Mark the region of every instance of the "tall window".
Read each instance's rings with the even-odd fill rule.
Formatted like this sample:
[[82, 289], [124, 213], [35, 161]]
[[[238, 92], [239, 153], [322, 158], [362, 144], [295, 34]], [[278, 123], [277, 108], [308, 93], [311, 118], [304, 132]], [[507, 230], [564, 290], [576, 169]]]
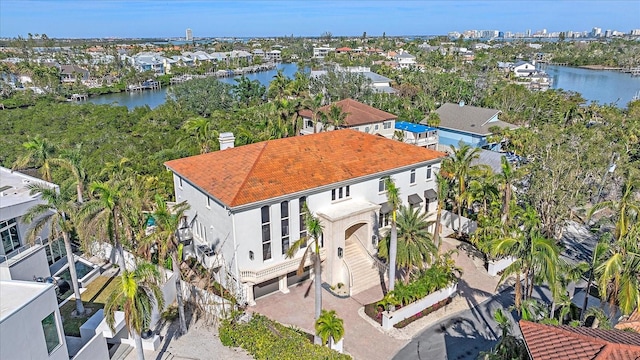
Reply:
[[55, 316], [55, 313], [52, 313], [46, 317], [41, 321], [48, 353], [51, 354], [55, 349], [59, 347], [61, 343], [59, 335], [58, 328]]
[[386, 213], [380, 212], [379, 215], [379, 227], [384, 227], [389, 225], [390, 223], [390, 213]]
[[416, 182], [416, 170], [414, 169], [413, 168], [410, 172], [410, 184], [415, 184]]
[[46, 244], [45, 249], [47, 258], [49, 265], [51, 265], [61, 258], [66, 255], [66, 252], [64, 242], [62, 238], [55, 240], [51, 240]]
[[[301, 197], [299, 200], [299, 213], [300, 235], [300, 239], [308, 237], [307, 236], [307, 232], [305, 220], [305, 216], [304, 211], [306, 203], [306, 197]], [[303, 248], [307, 246], [307, 242], [305, 241], [301, 244], [301, 248]]]
[[431, 180], [432, 176], [432, 166], [430, 165], [428, 165], [426, 171], [426, 180]]
[[269, 206], [265, 206], [261, 208], [262, 230], [262, 236], [263, 256], [263, 260], [271, 259], [272, 256], [271, 251], [271, 230], [270, 221]]
[[288, 201], [281, 202], [281, 234], [282, 254], [285, 254], [289, 248], [290, 244], [289, 229], [289, 205]]
[[383, 192], [387, 190], [386, 184], [385, 180], [387, 179], [384, 177], [379, 179], [379, 192]]
[[8, 254], [16, 249], [20, 246], [20, 242], [17, 227], [16, 219], [15, 218], [8, 220], [0, 222], [0, 234], [5, 255]]

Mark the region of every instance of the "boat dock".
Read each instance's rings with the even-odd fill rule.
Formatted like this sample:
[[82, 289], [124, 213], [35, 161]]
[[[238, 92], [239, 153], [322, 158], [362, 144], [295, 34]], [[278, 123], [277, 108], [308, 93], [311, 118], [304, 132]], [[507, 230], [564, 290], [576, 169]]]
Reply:
[[143, 82], [136, 85], [130, 85], [126, 87], [126, 91], [135, 91], [150, 90], [158, 89], [162, 88], [160, 82], [152, 80], [148, 80]]
[[215, 72], [211, 71], [201, 75], [184, 74], [179, 76], [172, 77], [170, 80], [170, 84], [177, 84], [194, 79], [199, 79], [211, 77], [223, 78], [228, 77], [232, 77], [246, 74], [250, 73], [254, 73], [271, 70], [276, 68], [276, 63], [265, 63], [267, 64], [256, 65], [240, 68], [233, 70], [219, 70]]

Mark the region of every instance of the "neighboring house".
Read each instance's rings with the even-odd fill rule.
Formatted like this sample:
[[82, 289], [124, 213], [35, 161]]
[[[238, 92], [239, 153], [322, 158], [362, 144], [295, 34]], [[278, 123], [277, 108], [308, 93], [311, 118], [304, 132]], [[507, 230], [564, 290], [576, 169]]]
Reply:
[[348, 53], [352, 51], [352, 49], [348, 47], [342, 47], [340, 48], [336, 48], [335, 50], [336, 54], [341, 54]]
[[280, 62], [282, 61], [281, 52], [280, 50], [271, 50], [265, 53], [265, 59], [272, 62]]
[[566, 325], [558, 326], [548, 325], [520, 320], [520, 328], [530, 356], [532, 360], [613, 360], [631, 360], [640, 358], [640, 334], [616, 329], [608, 330], [585, 327], [575, 327]]
[[511, 71], [513, 72], [516, 77], [527, 77], [531, 76], [537, 72], [535, 65], [532, 64], [524, 61], [519, 61], [512, 65]]
[[0, 326], [2, 330], [0, 338], [0, 359], [45, 359], [70, 360], [55, 291], [53, 284], [17, 281], [0, 281]]
[[[65, 254], [64, 244], [61, 239], [47, 239], [48, 228], [43, 229], [39, 238], [31, 244], [27, 238], [31, 224], [26, 224], [21, 220], [30, 208], [42, 203], [40, 194], [31, 196], [28, 184], [41, 183], [56, 188], [56, 185], [0, 166], [0, 235], [3, 243], [0, 249], [0, 278], [4, 279], [25, 280], [32, 280], [34, 276], [39, 277], [45, 277], [50, 276], [49, 266], [59, 261]], [[42, 257], [44, 264], [33, 259]], [[28, 271], [22, 274], [21, 269]]]
[[435, 150], [437, 147], [438, 141], [438, 130], [435, 128], [420, 124], [416, 124], [403, 121], [395, 121], [395, 130], [402, 132], [402, 140], [403, 142]]
[[[324, 259], [322, 280], [331, 285], [342, 283], [349, 288], [352, 295], [380, 283], [378, 270], [372, 270], [381, 228], [385, 229], [390, 220], [384, 178], [390, 176], [399, 188], [403, 205], [418, 207], [424, 211], [435, 211], [435, 174], [439, 171], [441, 159], [447, 154], [347, 129], [267, 141], [233, 148], [233, 134], [221, 134], [221, 151], [165, 162], [166, 167], [173, 172], [176, 201], [190, 203], [186, 221], [192, 228], [194, 247], [204, 250], [208, 258], [217, 257], [219, 274], [226, 274], [239, 283], [242, 292], [239, 296], [252, 306], [255, 298], [277, 291], [288, 293], [288, 287], [308, 278], [311, 262], [308, 257], [303, 276], [296, 275], [303, 251], [299, 251], [291, 260], [284, 255], [293, 242], [307, 236], [302, 209], [306, 206], [320, 221], [324, 230], [320, 242]], [[366, 264], [359, 268], [354, 267], [356, 263]]]
[[[346, 128], [356, 130], [370, 134], [379, 135], [389, 138], [393, 138], [395, 127], [395, 123], [397, 116], [351, 99], [346, 99], [323, 107], [319, 109], [321, 113], [326, 113], [330, 110], [331, 106], [338, 106], [346, 115], [343, 124], [340, 128]], [[306, 135], [314, 133], [312, 114], [311, 110], [305, 109], [298, 113], [303, 119], [303, 127], [300, 134]], [[323, 123], [322, 114], [319, 113], [315, 132], [335, 130], [332, 125]]]
[[261, 49], [254, 49], [252, 52], [253, 56], [263, 58], [265, 57], [265, 52]]
[[[373, 91], [380, 93], [384, 93], [393, 94], [397, 91], [390, 86], [391, 79], [378, 74], [371, 71], [369, 67], [357, 66], [359, 67], [344, 67], [336, 66], [333, 71], [348, 72], [361, 74], [366, 77], [371, 81], [371, 87]], [[323, 76], [327, 74], [327, 70], [312, 70], [310, 74], [311, 77], [316, 77]]]
[[79, 79], [82, 81], [85, 81], [89, 79], [89, 71], [78, 66], [74, 65], [60, 65], [60, 75], [62, 83], [72, 83]]
[[630, 329], [640, 334], [640, 313], [637, 308], [628, 316], [615, 325], [615, 328], [621, 330]]
[[319, 58], [321, 59], [327, 56], [330, 52], [335, 51], [335, 48], [327, 47], [314, 47], [313, 50], [313, 58]]
[[446, 103], [435, 111], [440, 117], [439, 134], [439, 143], [443, 145], [451, 145], [458, 146], [459, 141], [475, 147], [480, 147], [487, 144], [487, 138], [492, 134], [489, 128], [496, 126], [503, 128], [515, 129], [517, 126], [499, 120], [498, 116], [500, 112], [499, 110], [478, 107], [466, 105], [462, 101], [460, 104]]
[[401, 52], [403, 53], [396, 54], [394, 60], [398, 63], [398, 67], [401, 69], [407, 69], [411, 68], [416, 65], [416, 58], [415, 56], [405, 52]]

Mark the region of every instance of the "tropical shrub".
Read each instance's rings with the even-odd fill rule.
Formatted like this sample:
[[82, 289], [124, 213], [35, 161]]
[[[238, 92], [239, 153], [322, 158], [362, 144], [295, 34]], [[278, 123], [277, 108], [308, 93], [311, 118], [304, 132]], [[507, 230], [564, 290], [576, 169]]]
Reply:
[[247, 324], [225, 319], [219, 329], [220, 341], [226, 346], [243, 348], [258, 360], [263, 359], [298, 360], [303, 359], [351, 359], [348, 355], [340, 354], [326, 347], [313, 344], [305, 334], [298, 330], [284, 326], [260, 314], [253, 314], [252, 318]]

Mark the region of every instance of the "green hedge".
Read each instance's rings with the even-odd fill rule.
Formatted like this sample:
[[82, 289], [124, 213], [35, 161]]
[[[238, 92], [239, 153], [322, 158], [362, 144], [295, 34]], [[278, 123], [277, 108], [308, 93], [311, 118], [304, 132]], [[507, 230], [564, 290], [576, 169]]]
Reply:
[[220, 340], [225, 346], [236, 347], [242, 347], [258, 360], [265, 359], [291, 360], [310, 359], [351, 359], [349, 355], [340, 354], [326, 347], [312, 344], [303, 332], [287, 327], [275, 322], [260, 314], [254, 314], [250, 322], [246, 324], [228, 321], [224, 321], [219, 329]]

